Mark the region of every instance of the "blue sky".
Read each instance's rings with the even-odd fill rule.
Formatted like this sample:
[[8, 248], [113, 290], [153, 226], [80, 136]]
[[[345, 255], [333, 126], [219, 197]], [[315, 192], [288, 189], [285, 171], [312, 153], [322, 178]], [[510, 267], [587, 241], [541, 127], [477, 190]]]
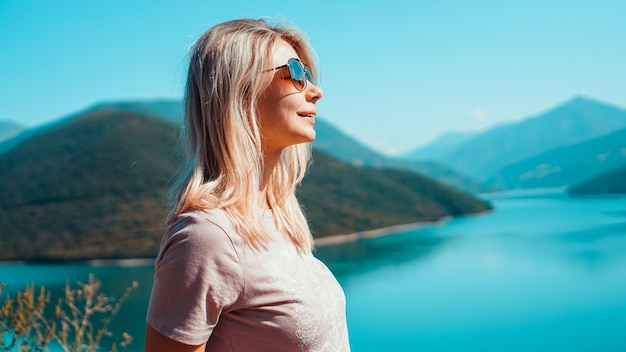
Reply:
[[241, 17], [288, 18], [306, 33], [316, 50], [321, 63], [321, 85], [325, 93], [317, 108], [320, 116], [362, 142], [382, 152], [393, 154], [406, 152], [432, 140], [445, 131], [474, 131], [535, 115], [581, 94], [626, 108], [626, 2], [621, 0], [466, 1], [462, 0], [421, 1], [417, 0], [287, 2], [282, 1], [146, 1], [0, 0], [0, 119], [10, 119], [26, 125], [35, 125], [54, 120], [103, 101], [182, 97], [187, 50], [195, 38], [211, 26], [220, 22]]

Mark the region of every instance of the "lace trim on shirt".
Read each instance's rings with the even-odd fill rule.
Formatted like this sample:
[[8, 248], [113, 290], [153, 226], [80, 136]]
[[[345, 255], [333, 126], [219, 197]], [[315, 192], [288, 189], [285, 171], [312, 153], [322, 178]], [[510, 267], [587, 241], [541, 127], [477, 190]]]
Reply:
[[270, 269], [273, 274], [275, 285], [292, 300], [294, 317], [297, 328], [296, 336], [300, 341], [299, 346], [301, 351], [306, 352], [339, 351], [349, 351], [347, 332], [345, 325], [345, 298], [341, 288], [325, 265], [324, 265], [311, 255], [299, 253], [292, 245], [286, 245], [277, 252], [270, 264]]

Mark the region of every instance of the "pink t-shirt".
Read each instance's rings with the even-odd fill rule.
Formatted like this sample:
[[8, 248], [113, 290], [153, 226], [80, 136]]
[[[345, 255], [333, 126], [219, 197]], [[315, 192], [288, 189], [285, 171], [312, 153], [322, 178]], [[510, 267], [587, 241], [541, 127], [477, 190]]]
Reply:
[[207, 344], [206, 351], [239, 351], [244, 352], [267, 351], [275, 352], [312, 351], [344, 352], [350, 350], [346, 323], [344, 294], [338, 283], [326, 266], [309, 253], [302, 253], [283, 235], [277, 231], [270, 211], [263, 211], [264, 226], [274, 240], [261, 250], [253, 249], [238, 235], [224, 211], [215, 209], [208, 211], [191, 211], [181, 214], [168, 228], [163, 238], [160, 252], [156, 260], [154, 282], [147, 318], [148, 324], [165, 336], [189, 345]]

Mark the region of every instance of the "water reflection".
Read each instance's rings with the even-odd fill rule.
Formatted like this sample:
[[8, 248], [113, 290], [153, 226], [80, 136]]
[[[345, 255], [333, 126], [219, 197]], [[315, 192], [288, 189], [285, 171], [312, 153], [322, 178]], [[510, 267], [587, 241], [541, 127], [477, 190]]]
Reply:
[[592, 226], [579, 230], [564, 232], [561, 237], [562, 239], [571, 241], [587, 243], [599, 242], [614, 237], [619, 237], [626, 236], [626, 222], [608, 224], [601, 226]]
[[[430, 232], [431, 237], [440, 241], [435, 250], [419, 257], [418, 261], [404, 260], [390, 270], [369, 270], [355, 279], [351, 274], [346, 284], [352, 330], [360, 332], [352, 347], [360, 351], [392, 350], [397, 351], [429, 350], [438, 351], [588, 351], [592, 350], [613, 351], [626, 350], [622, 327], [626, 324], [626, 220], [623, 215], [626, 199], [573, 199], [553, 191], [545, 197], [535, 194], [506, 195], [500, 199], [494, 196], [497, 211], [486, 216], [453, 220], [444, 226], [416, 231], [415, 236]], [[393, 252], [395, 248], [385, 248], [385, 252]], [[386, 256], [386, 260], [393, 260], [393, 256]]]
[[438, 235], [431, 228], [413, 229], [390, 235], [354, 241], [335, 245], [323, 246], [316, 248], [315, 255], [321, 260], [326, 263], [336, 276], [355, 275], [364, 274], [369, 271], [376, 270], [389, 266], [393, 267], [409, 262], [422, 260], [433, 254], [450, 239]]
[[[67, 281], [73, 289], [78, 288], [77, 282], [88, 282], [90, 273], [103, 284], [101, 290], [106, 296], [116, 299], [122, 296], [127, 288], [131, 286], [133, 281], [137, 281], [139, 285], [124, 304], [118, 315], [112, 321], [111, 330], [117, 337], [127, 331], [134, 339], [129, 351], [141, 351], [145, 332], [145, 317], [152, 284], [153, 266], [149, 264], [141, 265], [93, 265], [77, 264], [14, 264], [0, 265], [0, 282], [8, 284], [3, 290], [3, 294], [9, 294], [14, 298], [16, 290], [23, 290], [26, 285], [35, 284], [37, 288], [43, 285], [51, 294], [51, 306], [55, 304], [59, 298], [64, 298], [64, 292]], [[100, 347], [108, 347], [106, 340]], [[94, 320], [94, 324], [98, 327], [99, 321]], [[60, 350], [53, 347], [52, 351]]]
[[[574, 199], [557, 192], [549, 192], [544, 196], [536, 192], [531, 194], [490, 195], [496, 206], [495, 212], [483, 216], [454, 219], [448, 223], [409, 230], [391, 235], [332, 246], [319, 246], [315, 254], [332, 269], [344, 287], [348, 301], [348, 320], [353, 351], [382, 351], [626, 351], [625, 329], [626, 319], [626, 198]], [[0, 280], [20, 289], [31, 280], [61, 293], [67, 279], [86, 281], [90, 272], [103, 282], [106, 294], [119, 295], [136, 279], [140, 287], [131, 297], [113, 324], [116, 332], [127, 331], [136, 337], [132, 351], [141, 351], [145, 326], [145, 314], [151, 288], [153, 269], [151, 265], [129, 267], [73, 265], [0, 266]]]

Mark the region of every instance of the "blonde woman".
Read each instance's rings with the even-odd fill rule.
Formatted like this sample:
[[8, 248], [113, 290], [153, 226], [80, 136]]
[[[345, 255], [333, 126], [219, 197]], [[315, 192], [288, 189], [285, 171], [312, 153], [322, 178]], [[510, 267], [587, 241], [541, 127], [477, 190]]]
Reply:
[[343, 291], [328, 269], [312, 255], [312, 236], [295, 195], [295, 189], [303, 178], [309, 158], [311, 141], [315, 138], [316, 103], [324, 93], [314, 84], [316, 75], [313, 52], [305, 38], [296, 29], [271, 25], [264, 20], [241, 19], [216, 25], [201, 36], [192, 47], [185, 99], [185, 127], [190, 164], [187, 171], [173, 191], [175, 202], [155, 265], [154, 283], [147, 318], [146, 351], [290, 351], [349, 351]]

